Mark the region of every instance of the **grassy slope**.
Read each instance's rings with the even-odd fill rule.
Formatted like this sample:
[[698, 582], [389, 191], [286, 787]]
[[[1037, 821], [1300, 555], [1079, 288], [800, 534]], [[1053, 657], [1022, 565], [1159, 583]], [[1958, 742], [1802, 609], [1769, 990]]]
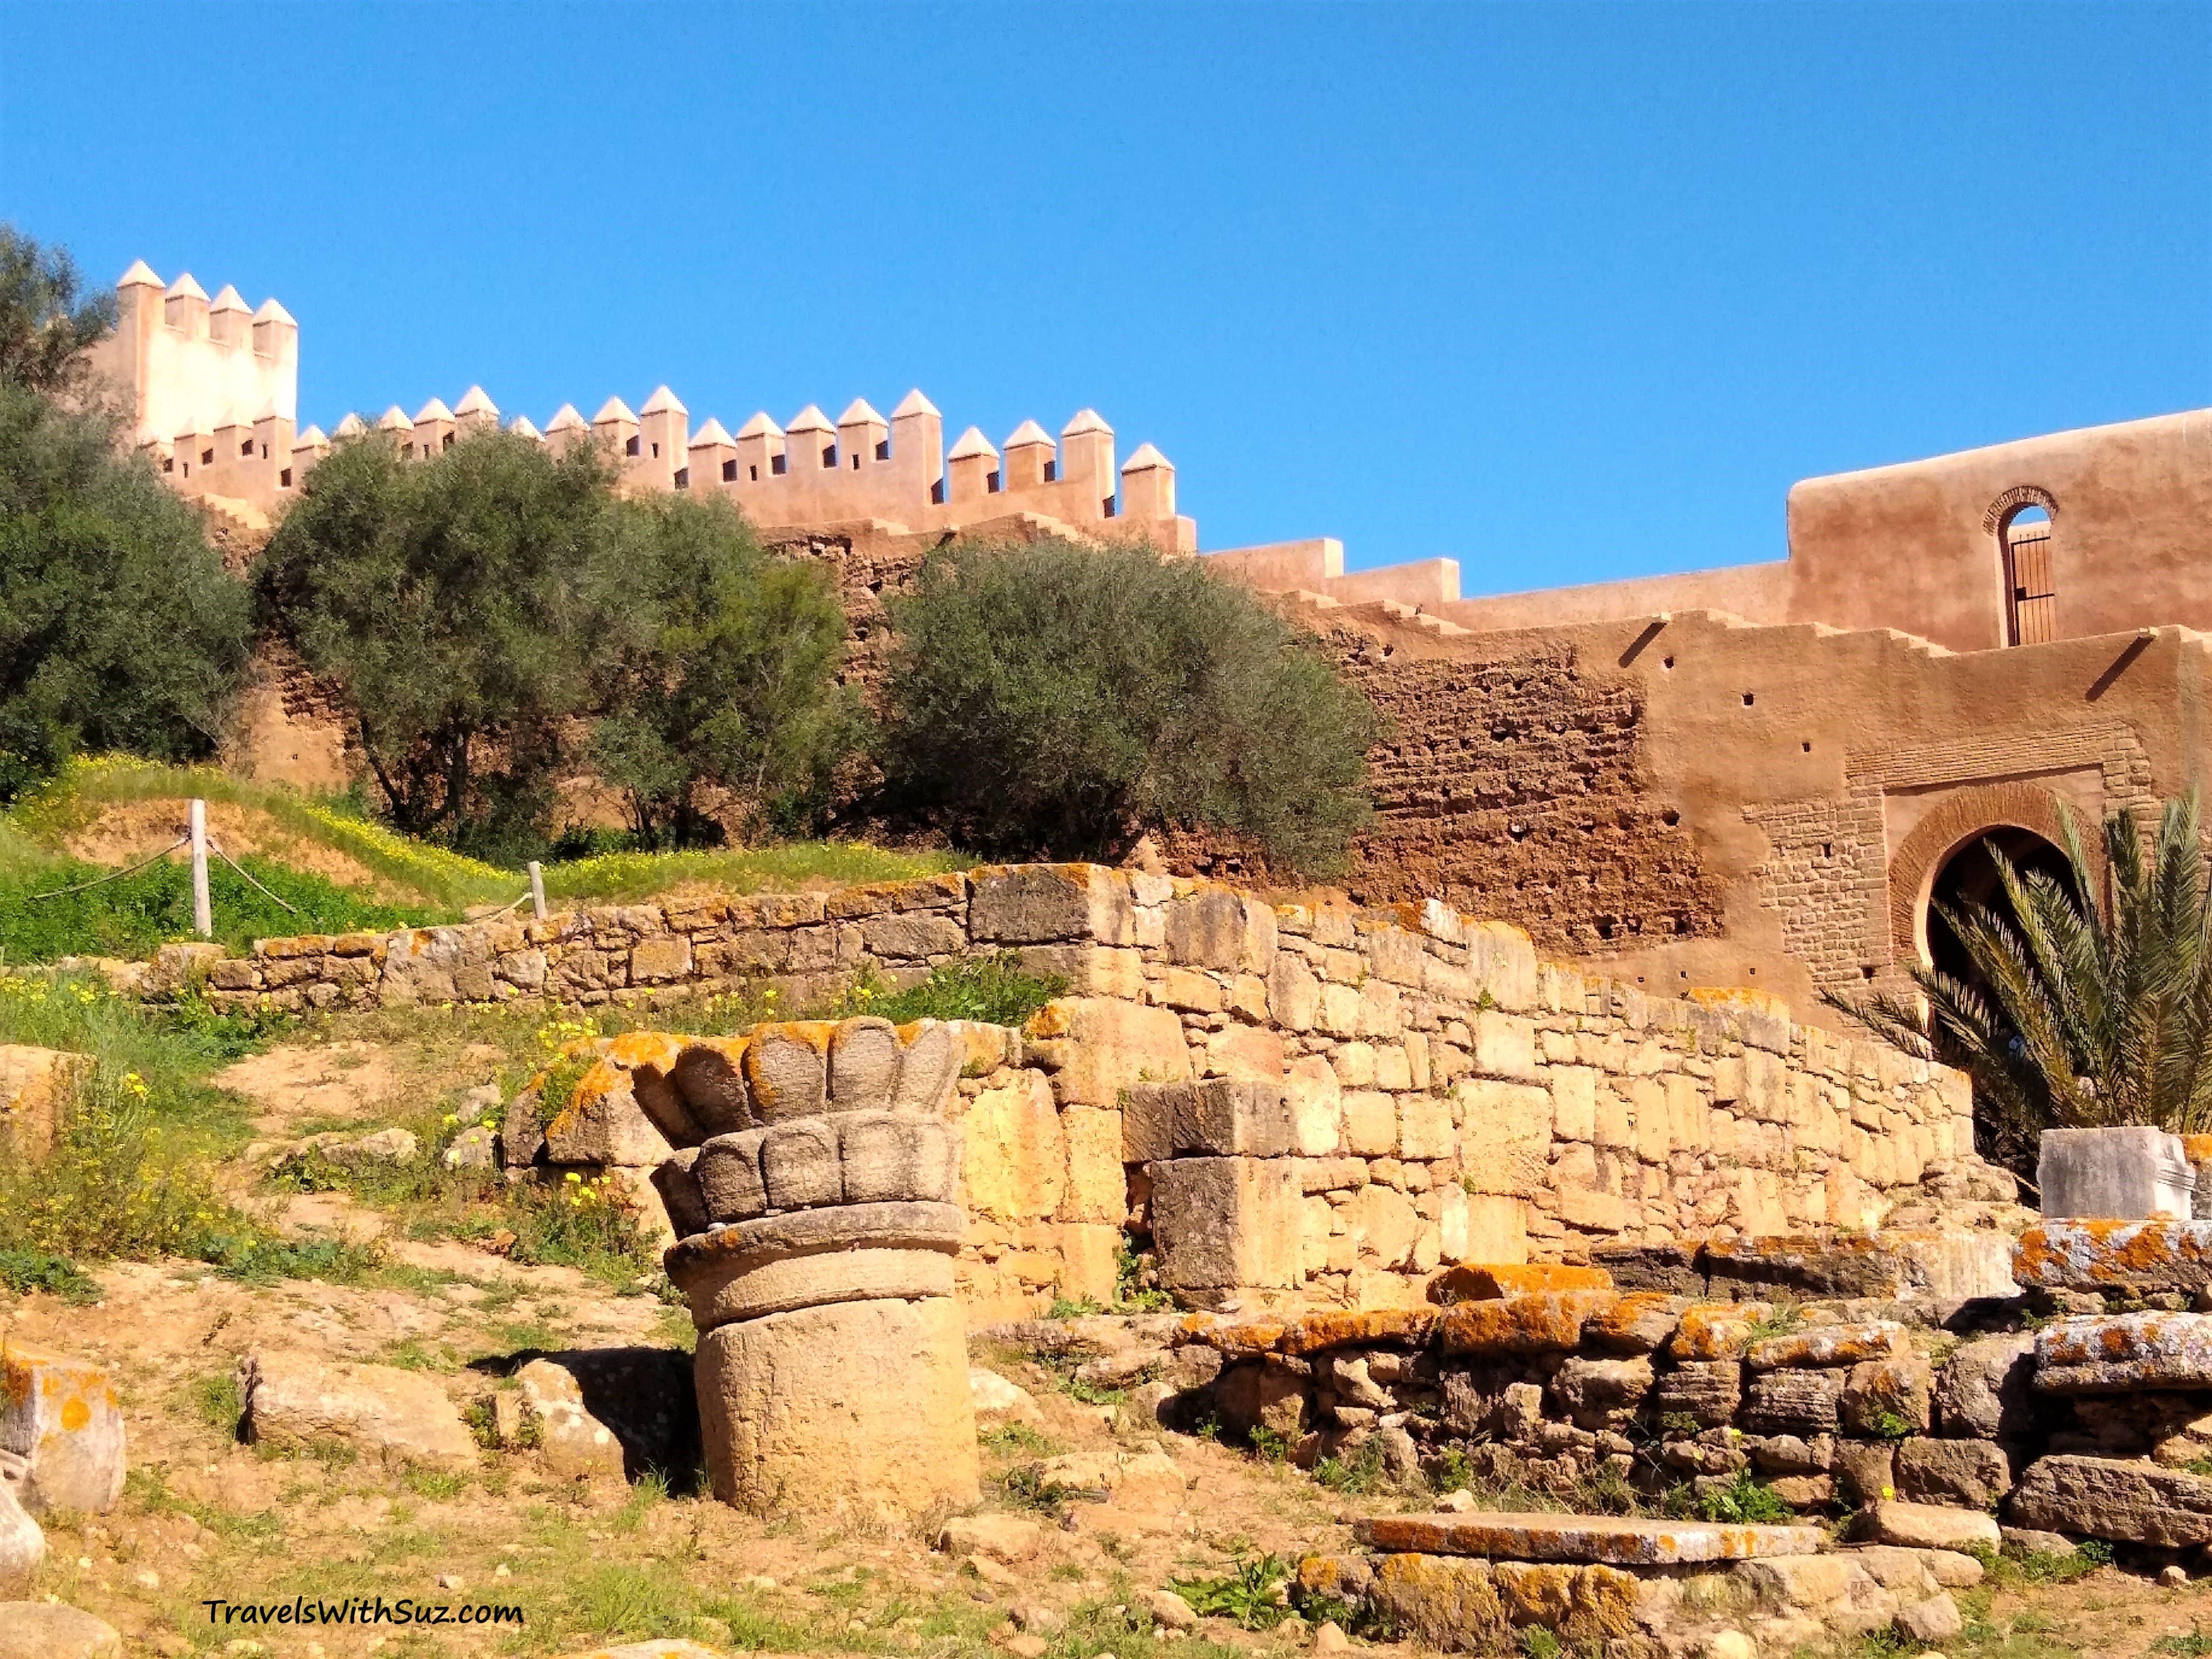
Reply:
[[[295, 907], [288, 914], [218, 863], [211, 876], [219, 938], [236, 950], [254, 938], [458, 921], [470, 906], [508, 904], [525, 890], [525, 877], [407, 837], [325, 801], [204, 769], [179, 769], [112, 756], [81, 762], [0, 818], [0, 962], [45, 961], [66, 953], [145, 955], [160, 941], [188, 936], [188, 900], [180, 868], [162, 866], [65, 899], [32, 899], [101, 873], [60, 850], [66, 834], [94, 822], [106, 805], [200, 797], [264, 812], [289, 834], [349, 857], [405, 899], [391, 905], [270, 859], [241, 859], [254, 877]], [[908, 878], [960, 867], [963, 860], [952, 853], [890, 851], [857, 842], [823, 842], [666, 854], [615, 854], [546, 866], [548, 899], [556, 904], [641, 900], [679, 888], [747, 892]]]

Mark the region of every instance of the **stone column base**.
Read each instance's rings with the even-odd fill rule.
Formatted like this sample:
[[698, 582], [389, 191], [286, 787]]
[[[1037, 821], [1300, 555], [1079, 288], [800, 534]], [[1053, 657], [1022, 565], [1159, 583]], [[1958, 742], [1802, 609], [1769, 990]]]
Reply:
[[949, 1295], [913, 1300], [871, 1299], [808, 1307], [720, 1325], [699, 1338], [695, 1369], [704, 1446], [714, 1493], [721, 1500], [758, 1511], [793, 1506], [870, 1514], [887, 1508], [907, 1513], [975, 1503], [980, 1496], [978, 1454], [968, 1384], [964, 1320]]

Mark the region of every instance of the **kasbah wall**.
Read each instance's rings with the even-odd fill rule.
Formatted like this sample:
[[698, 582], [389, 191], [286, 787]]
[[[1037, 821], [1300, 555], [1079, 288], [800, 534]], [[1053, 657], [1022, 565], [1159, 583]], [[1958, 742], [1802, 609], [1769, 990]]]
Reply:
[[[1488, 599], [1462, 599], [1456, 562], [1443, 558], [1346, 574], [1340, 544], [1328, 538], [1199, 554], [1219, 571], [1279, 597], [1383, 712], [1389, 730], [1370, 759], [1379, 816], [1353, 855], [1351, 896], [1363, 904], [1430, 900], [1522, 925], [1545, 952], [1657, 994], [1713, 984], [1762, 988], [1822, 1021], [1816, 990], [1902, 987], [1905, 966], [1925, 958], [1927, 901], [1950, 860], [1997, 829], [2057, 840], [2062, 803], [2086, 823], [2201, 784], [2208, 749], [2206, 632], [2212, 628], [2212, 410], [2197, 410], [1800, 483], [1787, 500], [1788, 557], [1765, 564]], [[1178, 554], [1198, 549], [1196, 525], [1176, 513], [1174, 468], [1148, 444], [1116, 467], [1112, 428], [1085, 410], [1054, 438], [1027, 421], [999, 449], [972, 428], [945, 450], [937, 410], [915, 392], [885, 421], [858, 399], [833, 423], [811, 407], [783, 426], [759, 413], [731, 437], [715, 420], [692, 433], [687, 411], [664, 386], [636, 414], [610, 398], [589, 423], [567, 407], [548, 423], [547, 442], [605, 441], [623, 458], [628, 489], [722, 489], [787, 552], [835, 565], [849, 619], [852, 676], [866, 680], [886, 641], [883, 603], [946, 536], [1140, 538]], [[187, 276], [167, 287], [140, 264], [120, 283], [124, 325], [99, 366], [134, 397], [138, 440], [178, 487], [201, 496], [251, 541], [329, 447], [316, 428], [295, 435], [297, 328], [273, 300], [252, 313], [230, 288], [211, 302]], [[343, 782], [349, 767], [328, 695], [276, 659], [256, 688], [239, 754], [268, 775], [318, 786]], [[455, 404], [388, 410], [376, 426], [424, 459], [500, 414], [478, 388]], [[1231, 847], [1187, 837], [1168, 844], [1170, 867], [1259, 884], [1269, 874]]]

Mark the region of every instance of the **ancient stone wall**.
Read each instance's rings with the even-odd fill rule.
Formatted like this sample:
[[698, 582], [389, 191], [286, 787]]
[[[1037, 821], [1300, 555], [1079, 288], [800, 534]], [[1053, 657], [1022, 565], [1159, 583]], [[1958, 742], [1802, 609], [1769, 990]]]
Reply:
[[[661, 1003], [750, 983], [799, 1008], [871, 971], [902, 983], [970, 951], [1012, 950], [1030, 971], [1064, 976], [1068, 990], [1026, 1024], [975, 1050], [951, 1112], [964, 1133], [963, 1194], [972, 1221], [963, 1272], [975, 1316], [1015, 1311], [1053, 1293], [1109, 1301], [1124, 1227], [1159, 1234], [1160, 1276], [1189, 1302], [1412, 1304], [1437, 1269], [1460, 1261], [1573, 1260], [1617, 1239], [1730, 1237], [1821, 1225], [1872, 1226], [1931, 1179], [1973, 1164], [1970, 1093], [1963, 1075], [1798, 1024], [1773, 1000], [1732, 991], [1671, 1000], [1540, 963], [1525, 933], [1431, 904], [1376, 911], [1267, 903], [1212, 884], [1072, 865], [1004, 866], [833, 892], [599, 907], [529, 921], [260, 942], [250, 957], [213, 960], [206, 972], [214, 1000], [298, 1009], [548, 998], [583, 1006]], [[1159, 1087], [1186, 1083], [1212, 1091], [1159, 1130]]]

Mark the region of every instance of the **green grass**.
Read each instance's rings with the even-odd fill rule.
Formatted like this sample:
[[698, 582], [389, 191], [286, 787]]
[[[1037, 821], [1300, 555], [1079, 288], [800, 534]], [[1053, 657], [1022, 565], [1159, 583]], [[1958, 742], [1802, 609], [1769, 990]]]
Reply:
[[839, 886], [911, 878], [963, 868], [975, 860], [953, 853], [931, 850], [896, 851], [859, 842], [823, 842], [773, 844], [756, 848], [665, 853], [612, 853], [545, 866], [544, 876], [549, 901], [599, 902], [639, 900], [678, 887], [707, 887], [735, 893], [793, 890], [814, 882]]
[[824, 1012], [830, 1018], [875, 1014], [899, 1024], [922, 1018], [956, 1019], [1017, 1027], [1068, 988], [1065, 976], [1036, 976], [1022, 972], [1018, 952], [1003, 951], [959, 958], [933, 969], [925, 979], [904, 989], [892, 990], [872, 978], [863, 978]]

